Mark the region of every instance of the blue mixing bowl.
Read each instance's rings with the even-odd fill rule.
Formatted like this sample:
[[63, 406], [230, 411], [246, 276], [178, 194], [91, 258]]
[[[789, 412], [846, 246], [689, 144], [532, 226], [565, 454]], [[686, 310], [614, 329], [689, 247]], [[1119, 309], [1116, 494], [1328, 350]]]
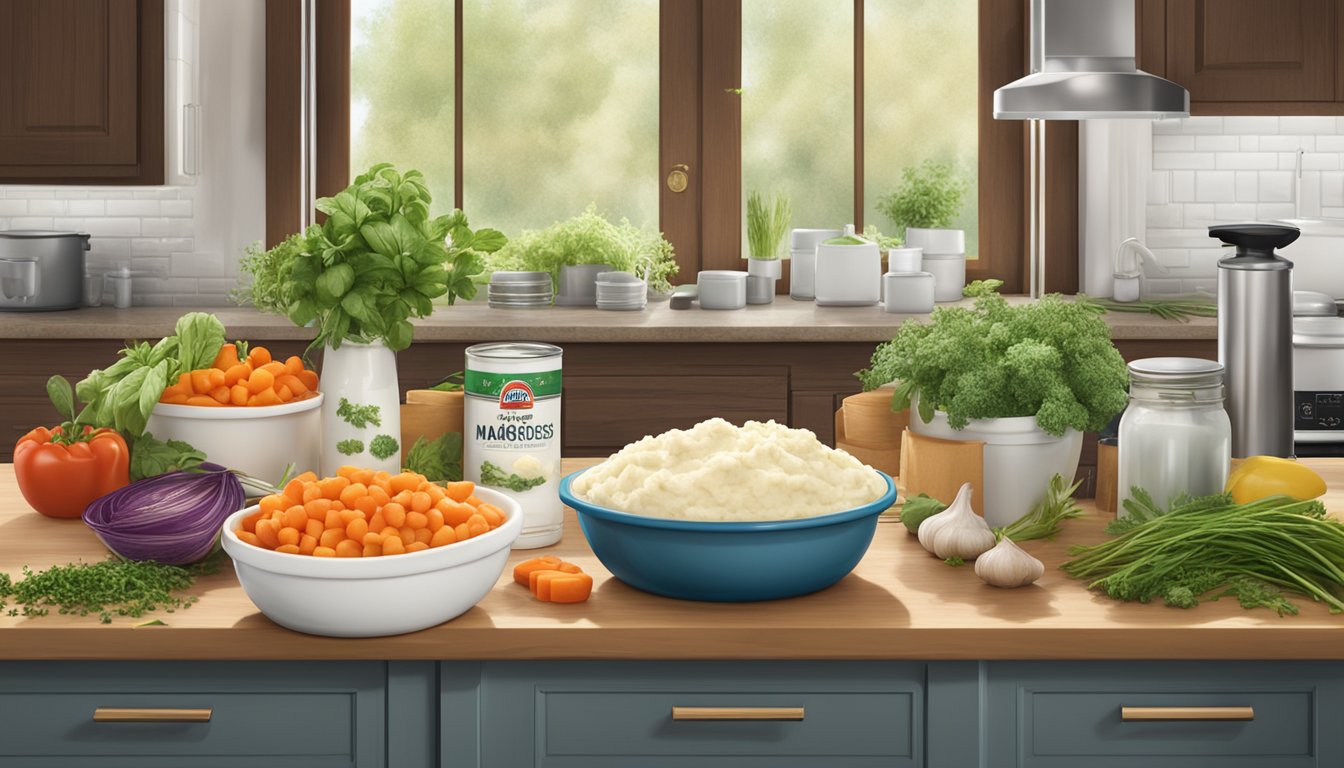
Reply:
[[657, 518], [616, 511], [575, 498], [570, 485], [583, 470], [564, 477], [558, 492], [564, 503], [576, 510], [583, 531], [595, 555], [615, 577], [637, 589], [669, 597], [699, 601], [738, 602], [779, 599], [816, 592], [838, 582], [856, 566], [871, 543], [879, 515], [897, 500], [893, 479], [878, 470], [887, 488], [880, 498], [861, 507], [811, 518], [755, 522], [706, 522]]

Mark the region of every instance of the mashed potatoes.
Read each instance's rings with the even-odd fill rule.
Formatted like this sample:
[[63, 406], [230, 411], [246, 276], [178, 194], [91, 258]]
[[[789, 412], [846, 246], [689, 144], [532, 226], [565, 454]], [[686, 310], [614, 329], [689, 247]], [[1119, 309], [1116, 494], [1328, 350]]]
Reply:
[[655, 517], [705, 521], [754, 521], [805, 518], [850, 509], [877, 500], [885, 490], [885, 484], [878, 474], [847, 453], [823, 446], [811, 431], [789, 428], [771, 421], [764, 423], [748, 421], [741, 429], [718, 417], [684, 430], [673, 430], [632, 443], [601, 464], [576, 477], [571, 490], [580, 498], [611, 509]]

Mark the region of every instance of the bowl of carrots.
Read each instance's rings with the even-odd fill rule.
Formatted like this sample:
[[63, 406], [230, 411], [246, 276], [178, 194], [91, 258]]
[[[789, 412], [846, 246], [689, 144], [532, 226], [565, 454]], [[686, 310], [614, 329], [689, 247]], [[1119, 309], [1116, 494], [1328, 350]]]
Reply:
[[183, 373], [165, 389], [150, 415], [146, 430], [161, 440], [181, 440], [204, 452], [210, 461], [271, 482], [278, 482], [291, 463], [295, 472], [314, 470], [319, 466], [321, 443], [320, 410], [323, 398], [316, 373], [306, 367], [298, 356], [275, 361], [265, 346], [254, 346], [240, 359], [237, 344], [224, 344], [211, 367]]
[[281, 493], [265, 497], [258, 504], [233, 514], [224, 522], [221, 538], [224, 550], [232, 559], [242, 588], [263, 614], [279, 625], [308, 634], [341, 637], [387, 636], [422, 630], [457, 617], [478, 603], [500, 580], [511, 547], [522, 528], [521, 508], [510, 497], [467, 481], [436, 484], [415, 473], [392, 474], [343, 466], [334, 477], [319, 478], [309, 472], [290, 481]]

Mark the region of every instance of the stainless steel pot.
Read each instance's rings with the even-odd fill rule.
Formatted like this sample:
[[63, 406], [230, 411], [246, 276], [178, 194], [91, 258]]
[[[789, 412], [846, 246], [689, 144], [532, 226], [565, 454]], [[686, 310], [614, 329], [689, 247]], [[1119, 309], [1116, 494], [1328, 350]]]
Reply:
[[33, 230], [0, 231], [0, 311], [30, 311], [72, 309], [81, 305], [86, 250], [90, 248], [88, 234]]

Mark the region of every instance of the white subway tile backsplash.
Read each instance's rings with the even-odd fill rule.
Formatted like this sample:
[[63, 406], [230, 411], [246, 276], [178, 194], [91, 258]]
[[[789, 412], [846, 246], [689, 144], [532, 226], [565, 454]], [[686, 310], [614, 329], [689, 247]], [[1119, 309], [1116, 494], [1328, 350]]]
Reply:
[[1337, 153], [1317, 151], [1306, 153], [1302, 156], [1302, 169], [1319, 171], [1334, 170], [1340, 170], [1340, 155]]
[[223, 259], [219, 253], [199, 253], [183, 252], [172, 254], [170, 258], [170, 270], [173, 277], [181, 277], [205, 278], [222, 276], [224, 272]]
[[[1238, 146], [1234, 146], [1233, 149], [1238, 149], [1243, 152], [1252, 152], [1261, 151], [1260, 142], [1262, 137], [1256, 136], [1241, 136], [1240, 141]], [[1236, 137], [1225, 137], [1233, 139], [1235, 143]]]
[[1318, 136], [1315, 144], [1314, 151], [1319, 152], [1330, 152], [1337, 153], [1344, 152], [1344, 135]]
[[17, 230], [26, 229], [37, 229], [50, 230], [54, 228], [53, 217], [17, 216], [10, 219], [9, 228]]
[[1262, 220], [1268, 220], [1292, 218], [1295, 214], [1295, 209], [1293, 203], [1261, 203], [1257, 205], [1257, 211], [1256, 218]]
[[191, 200], [165, 200], [160, 202], [160, 215], [167, 217], [174, 217], [183, 218], [192, 216], [193, 205]]
[[[1188, 249], [1154, 249], [1153, 253], [1157, 261], [1160, 265], [1169, 269], [1176, 269], [1188, 267], [1190, 262]], [[1158, 273], [1157, 269], [1152, 272]]]
[[1278, 167], [1279, 154], [1266, 152], [1245, 152], [1229, 151], [1216, 154], [1215, 165], [1218, 169], [1241, 170], [1272, 170]]
[[28, 200], [43, 199], [55, 199], [55, 189], [48, 187], [40, 187], [23, 185], [9, 186], [5, 193], [5, 197], [13, 199], [24, 199]]
[[1159, 205], [1165, 206], [1170, 200], [1171, 178], [1170, 172], [1164, 171], [1154, 171], [1150, 174], [1147, 192], [1147, 201], [1150, 206]]
[[1161, 119], [1153, 121], [1153, 135], [1163, 135], [1178, 134], [1182, 133], [1182, 124], [1186, 121], [1181, 119]]
[[137, 292], [133, 288], [133, 306], [158, 307], [166, 307], [173, 306], [173, 296], [169, 294], [148, 294], [141, 292]]
[[106, 202], [106, 215], [113, 216], [156, 217], [160, 215], [160, 205], [157, 199], [149, 200], [133, 199], [129, 200], [111, 200]]
[[[1301, 149], [1314, 149], [1315, 145], [1314, 137], [1308, 136], [1280, 135], [1269, 135], [1259, 137], [1259, 151], [1266, 152], [1291, 152]], [[1305, 146], [1309, 142], [1311, 146]]]
[[1178, 203], [1185, 202], [1192, 202], [1196, 200], [1195, 191], [1195, 177], [1193, 171], [1172, 171], [1171, 176], [1171, 200]]
[[28, 202], [28, 215], [37, 216], [62, 216], [66, 214], [68, 202], [64, 200], [48, 199], [35, 199]]
[[1229, 171], [1200, 171], [1195, 174], [1195, 199], [1201, 202], [1235, 202], [1235, 174]]
[[[1196, 150], [1196, 137], [1189, 135], [1154, 135], [1152, 143], [1154, 151], [1169, 152], [1187, 152]], [[1197, 137], [1201, 138], [1223, 138], [1221, 137]]]
[[[1235, 152], [1241, 148], [1237, 135], [1200, 135], [1189, 138], [1194, 138], [1193, 149], [1203, 152]], [[1154, 140], [1154, 151], [1158, 150], [1157, 140]]]
[[1234, 135], [1243, 134], [1274, 134], [1279, 133], [1279, 118], [1270, 116], [1249, 116], [1245, 117], [1227, 117], [1223, 119], [1223, 132]]
[[1257, 202], [1259, 195], [1259, 178], [1258, 173], [1251, 171], [1238, 171], [1235, 175], [1235, 195], [1237, 202]]
[[1344, 207], [1344, 172], [1322, 172], [1321, 177], [1321, 196], [1322, 216], [1326, 207]]
[[1184, 205], [1183, 224], [1184, 228], [1206, 228], [1211, 224], [1215, 223], [1215, 205], [1211, 203], [1197, 203]]
[[68, 202], [67, 210], [69, 215], [87, 217], [92, 216], [96, 216], [100, 217], [106, 215], [106, 201], [99, 199], [73, 199]]
[[28, 200], [6, 199], [0, 199], [0, 217], [25, 216], [28, 214]]
[[1216, 155], [1212, 153], [1180, 152], [1162, 152], [1153, 154], [1153, 169], [1187, 169], [1191, 170], [1210, 169], [1215, 168]]
[[1224, 133], [1224, 117], [1196, 117], [1182, 120], [1181, 132], [1187, 134], [1219, 134]]
[[1335, 118], [1330, 116], [1285, 116], [1279, 118], [1279, 132], [1286, 134], [1303, 134], [1307, 135], [1332, 134], [1337, 131], [1337, 122]]
[[1214, 223], [1227, 223], [1248, 221], [1254, 219], [1256, 214], [1256, 205], [1249, 203], [1230, 203], [1224, 204], [1220, 203], [1214, 206]]
[[141, 234], [141, 220], [137, 218], [121, 217], [106, 217], [95, 219], [89, 219], [87, 224], [90, 235], [103, 237], [112, 236], [132, 237]]
[[1259, 202], [1264, 203], [1271, 203], [1282, 202], [1291, 203], [1293, 199], [1293, 183], [1294, 175], [1292, 171], [1267, 171], [1260, 173], [1260, 195]]
[[1183, 224], [1182, 207], [1175, 205], [1150, 205], [1146, 209], [1146, 226], [1150, 228], [1158, 227], [1163, 228], [1179, 228]]
[[147, 237], [186, 237], [192, 234], [192, 221], [188, 219], [146, 218], [141, 220], [141, 234]]

